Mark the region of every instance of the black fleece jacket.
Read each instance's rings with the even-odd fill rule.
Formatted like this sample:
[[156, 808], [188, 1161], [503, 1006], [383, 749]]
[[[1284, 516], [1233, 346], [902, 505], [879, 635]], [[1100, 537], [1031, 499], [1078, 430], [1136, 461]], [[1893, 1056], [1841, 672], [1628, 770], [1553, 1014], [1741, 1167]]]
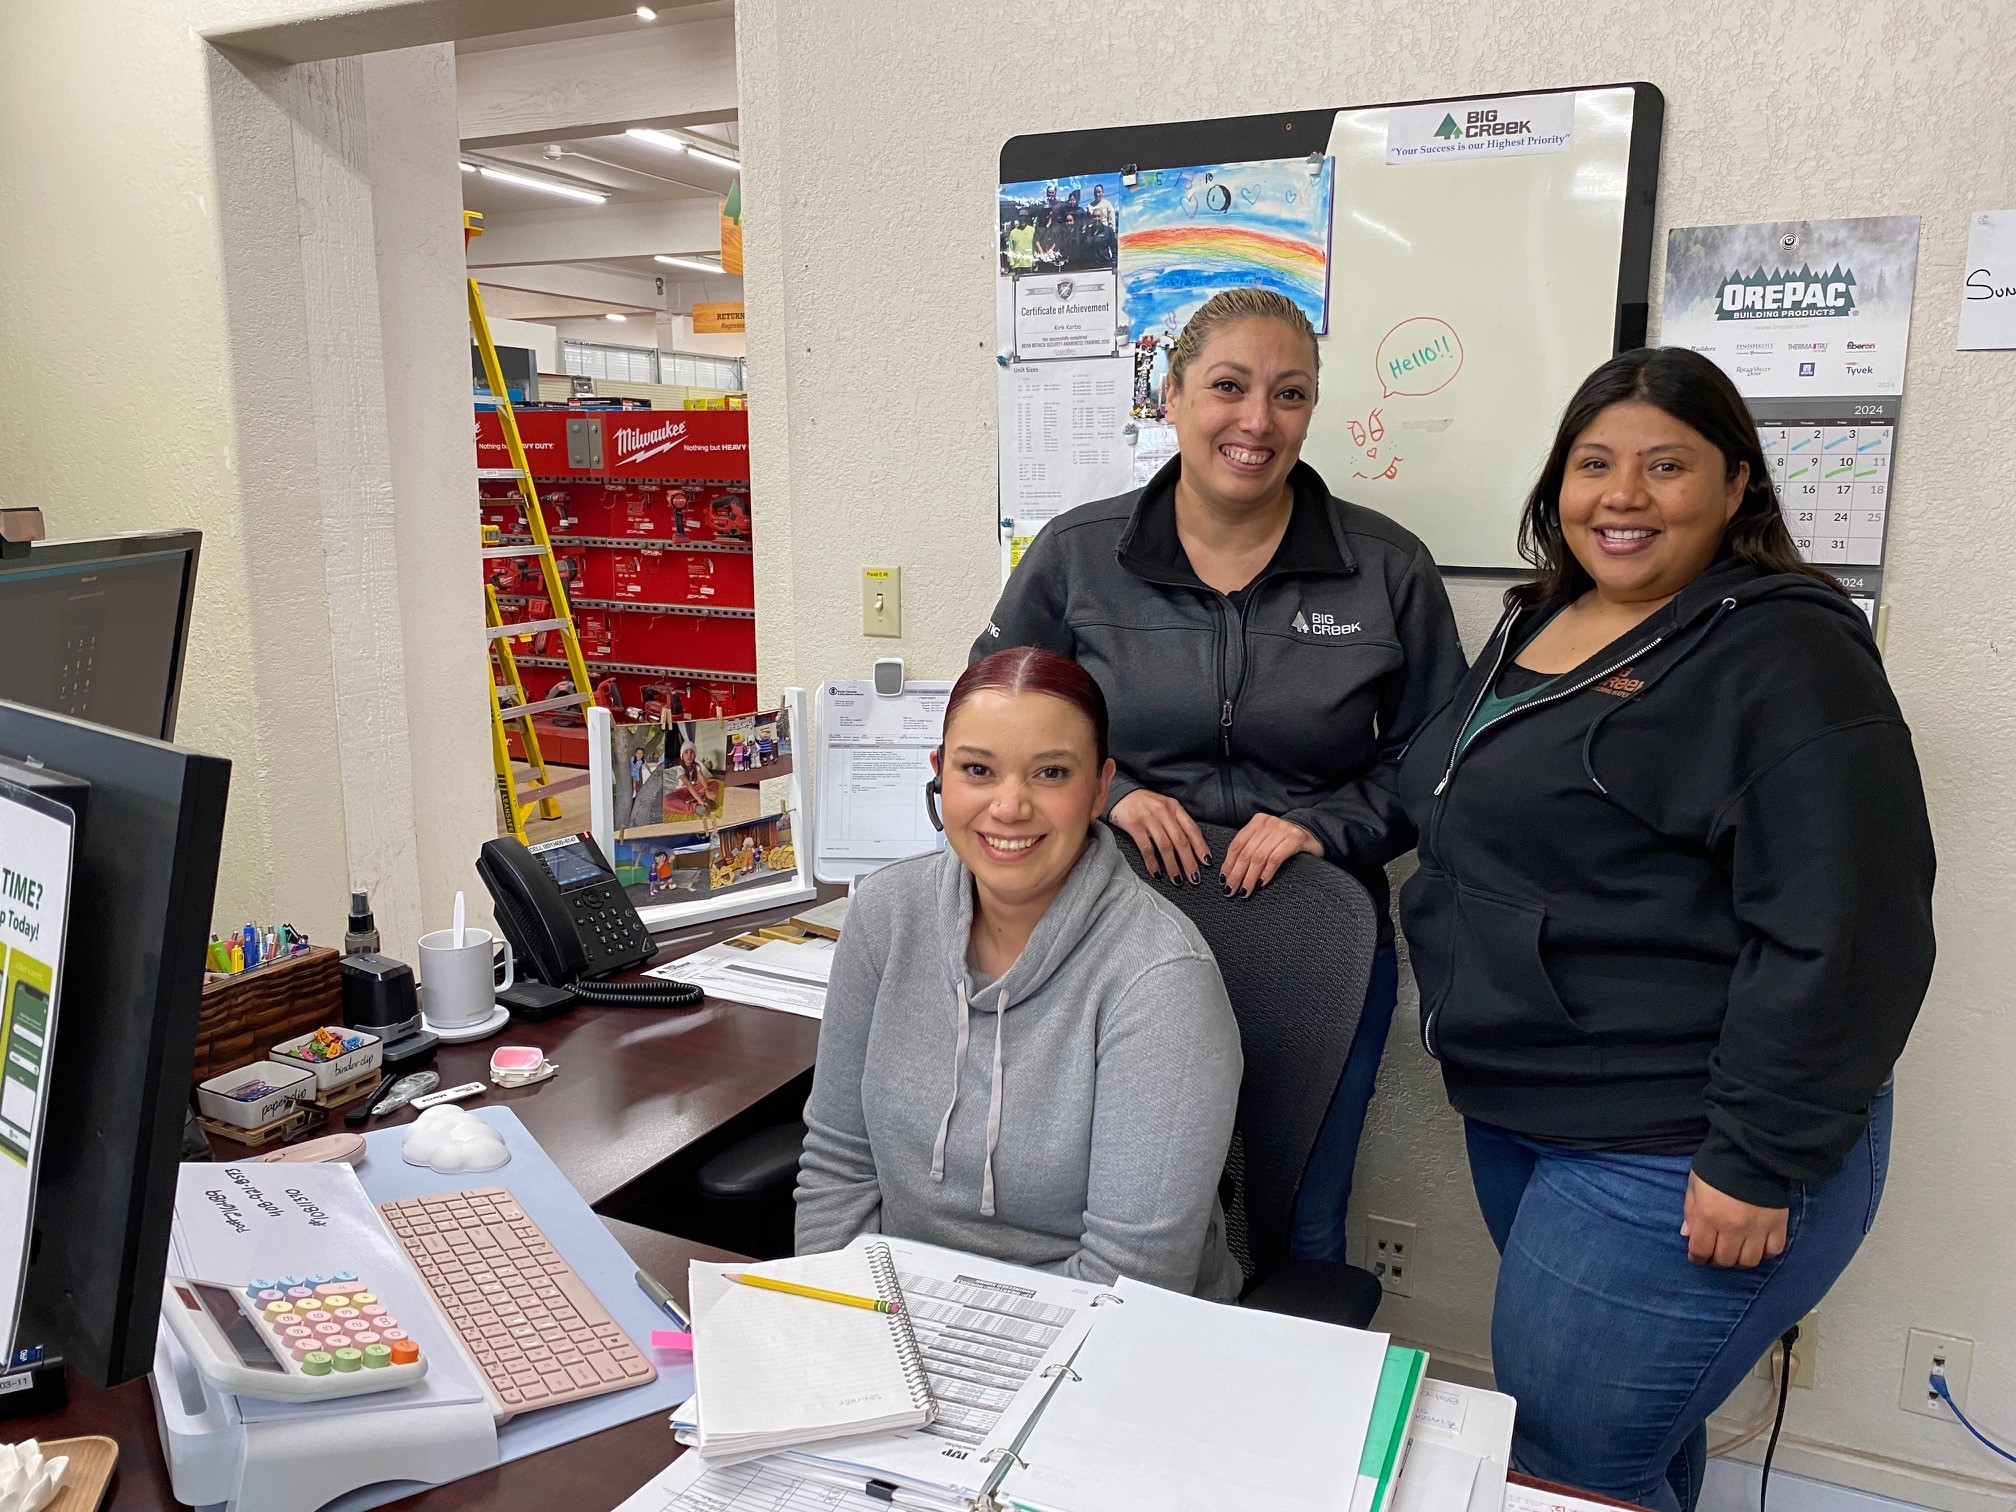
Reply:
[[1068, 511], [1045, 526], [1009, 580], [970, 658], [1021, 645], [1036, 645], [1075, 658], [1098, 680], [1109, 706], [1116, 774], [1108, 806], [1143, 786], [1173, 798], [1195, 819], [1237, 829], [1259, 812], [1283, 817], [1312, 832], [1330, 860], [1355, 874], [1373, 894], [1384, 936], [1388, 928], [1386, 863], [1410, 849], [1415, 838], [1394, 790], [1398, 758], [1422, 719], [1450, 694], [1465, 666], [1449, 602], [1433, 560], [1419, 539], [1379, 513], [1332, 497], [1320, 476], [1305, 463], [1290, 471], [1294, 508], [1276, 559], [1244, 589], [1244, 607], [1198, 579], [1178, 538], [1174, 513], [1177, 458], [1139, 491]]
[[1595, 1147], [1694, 1149], [1693, 1170], [1716, 1190], [1757, 1205], [1785, 1206], [1790, 1184], [1830, 1178], [1865, 1127], [1869, 1101], [1889, 1076], [1921, 1004], [1933, 963], [1933, 847], [1914, 750], [1863, 615], [1813, 579], [1722, 562], [1628, 635], [1479, 731], [1458, 756], [1455, 741], [1499, 671], [1540, 628], [1546, 609], [1508, 614], [1455, 695], [1417, 736], [1401, 764], [1400, 795], [1419, 833], [1420, 870], [1401, 890], [1402, 919], [1421, 992], [1423, 1036], [1459, 1112], [1520, 1133]]

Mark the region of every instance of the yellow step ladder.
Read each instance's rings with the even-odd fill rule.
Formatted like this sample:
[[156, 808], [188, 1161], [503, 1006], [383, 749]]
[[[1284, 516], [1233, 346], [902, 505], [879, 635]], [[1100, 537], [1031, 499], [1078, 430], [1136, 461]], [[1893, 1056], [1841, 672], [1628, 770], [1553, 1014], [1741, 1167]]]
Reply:
[[[470, 324], [496, 410], [511, 465], [504, 469], [478, 469], [479, 479], [510, 479], [518, 483], [531, 545], [483, 544], [483, 559], [529, 558], [537, 562], [550, 608], [548, 618], [506, 622], [493, 583], [484, 583], [486, 629], [491, 665], [488, 675], [492, 750], [498, 795], [509, 834], [525, 842], [525, 819], [536, 809], [543, 819], [561, 818], [558, 794], [588, 785], [587, 774], [554, 781], [550, 778], [534, 724], [534, 716], [587, 706], [593, 699], [592, 684], [580, 645], [565, 585], [560, 573], [475, 278], [467, 281]], [[542, 700], [528, 701], [511, 647], [512, 642], [551, 632], [560, 635], [572, 690]], [[532, 783], [518, 787], [509, 746], [508, 727], [515, 727]], [[465, 214], [465, 231], [480, 235], [480, 214]]]

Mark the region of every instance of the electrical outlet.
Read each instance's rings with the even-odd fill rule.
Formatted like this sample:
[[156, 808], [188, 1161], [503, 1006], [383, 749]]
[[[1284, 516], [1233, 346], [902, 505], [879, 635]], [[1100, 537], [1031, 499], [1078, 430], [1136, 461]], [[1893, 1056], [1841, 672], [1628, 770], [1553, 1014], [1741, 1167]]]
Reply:
[[1909, 1331], [1899, 1405], [1905, 1411], [1952, 1421], [1952, 1414], [1929, 1386], [1929, 1377], [1934, 1364], [1940, 1365], [1948, 1391], [1954, 1402], [1964, 1409], [1974, 1347], [1973, 1340], [1914, 1329]]
[[[1812, 1388], [1816, 1383], [1819, 1336], [1817, 1308], [1799, 1320], [1799, 1338], [1793, 1349], [1795, 1364], [1791, 1385]], [[1780, 1374], [1774, 1366], [1775, 1341], [1771, 1349], [1753, 1368], [1753, 1376], [1776, 1386]]]
[[1365, 1221], [1365, 1268], [1377, 1276], [1384, 1292], [1411, 1297], [1414, 1272], [1417, 1261], [1417, 1224], [1369, 1214]]
[[885, 566], [863, 566], [862, 571], [862, 635], [878, 637], [901, 637], [901, 567]]

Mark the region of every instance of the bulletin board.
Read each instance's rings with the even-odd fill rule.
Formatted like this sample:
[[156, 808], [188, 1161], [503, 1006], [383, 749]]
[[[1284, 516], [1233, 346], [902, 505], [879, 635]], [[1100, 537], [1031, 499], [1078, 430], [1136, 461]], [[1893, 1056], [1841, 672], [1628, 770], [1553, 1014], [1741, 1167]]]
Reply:
[[1015, 137], [1001, 150], [997, 279], [1002, 557], [1005, 575], [1045, 522], [1064, 509], [1140, 485], [1175, 451], [1165, 420], [1167, 347], [1190, 312], [1218, 289], [1251, 283], [1275, 289], [1302, 304], [1320, 334], [1321, 393], [1303, 455], [1339, 496], [1387, 513], [1423, 538], [1443, 568], [1517, 569], [1516, 524], [1565, 402], [1594, 366], [1645, 340], [1663, 97], [1650, 83], [1624, 84]]

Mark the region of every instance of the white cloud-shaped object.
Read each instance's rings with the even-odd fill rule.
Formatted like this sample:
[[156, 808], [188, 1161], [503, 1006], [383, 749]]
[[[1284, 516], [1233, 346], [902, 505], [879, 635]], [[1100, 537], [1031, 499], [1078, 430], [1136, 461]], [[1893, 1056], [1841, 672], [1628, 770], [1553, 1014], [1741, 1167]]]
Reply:
[[405, 1162], [428, 1167], [441, 1174], [490, 1171], [505, 1165], [511, 1158], [501, 1133], [469, 1111], [443, 1104], [424, 1110], [405, 1135], [401, 1152]]
[[0, 1445], [0, 1508], [7, 1512], [38, 1512], [55, 1498], [67, 1468], [67, 1456], [44, 1460], [37, 1440], [31, 1439], [15, 1445]]

